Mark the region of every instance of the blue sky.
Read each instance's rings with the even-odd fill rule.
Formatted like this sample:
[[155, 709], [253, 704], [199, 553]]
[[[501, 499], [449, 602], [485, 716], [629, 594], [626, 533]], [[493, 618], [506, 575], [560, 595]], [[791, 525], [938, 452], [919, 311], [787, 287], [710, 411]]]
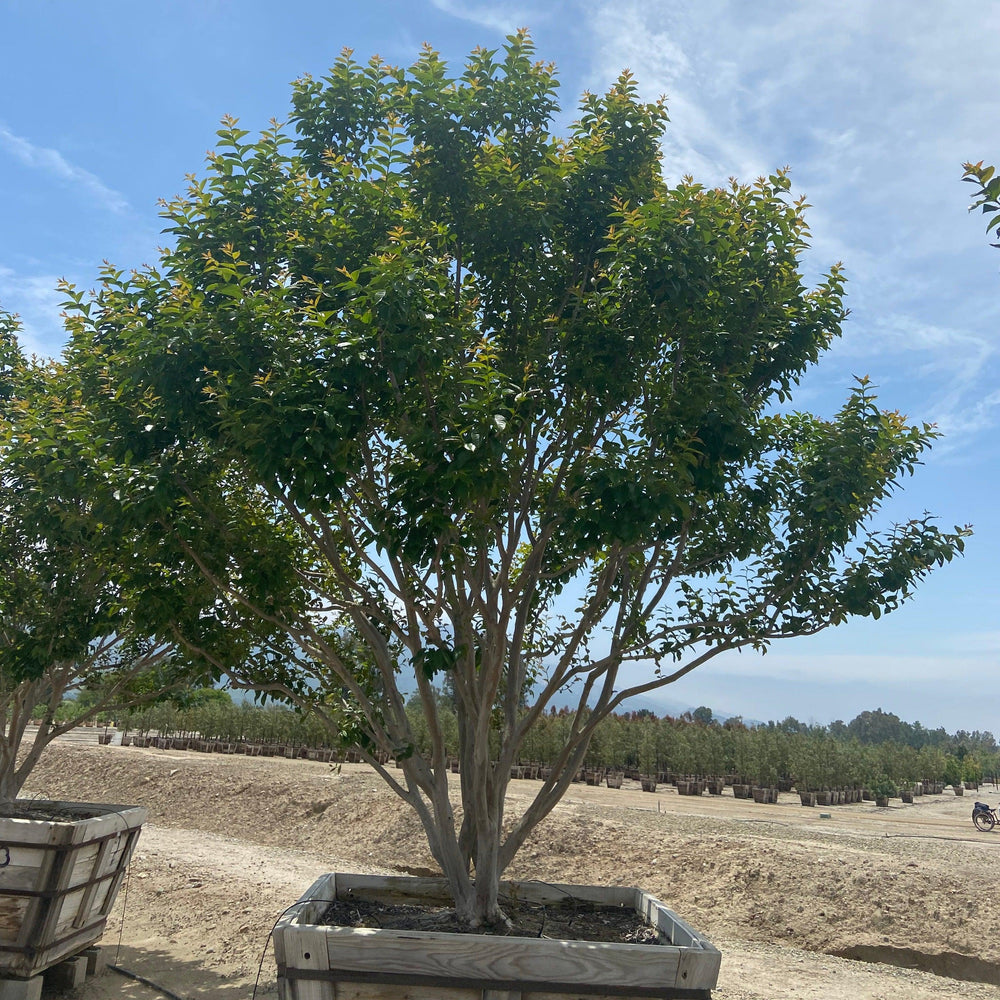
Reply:
[[176, 0], [138, 4], [107, 0], [0, 0], [0, 270], [0, 306], [22, 314], [29, 350], [55, 355], [62, 343], [56, 282], [61, 276], [90, 288], [104, 258], [126, 268], [154, 261], [162, 238], [156, 199], [182, 191], [186, 173], [201, 173], [221, 115], [231, 112], [252, 130], [286, 114], [291, 80], [305, 72], [321, 76], [344, 46], [409, 65], [427, 40], [457, 68], [474, 45], [498, 46], [507, 31], [527, 24], [542, 56], [559, 66], [564, 124], [571, 120], [581, 91], [603, 89], [627, 66], [646, 97], [666, 94], [672, 122], [663, 147], [664, 171], [671, 179], [689, 173], [707, 184], [753, 177], [788, 164], [796, 192], [807, 195], [813, 243], [806, 266], [814, 276], [839, 259], [846, 265], [851, 315], [842, 339], [803, 384], [795, 404], [825, 414], [833, 413], [854, 375], [870, 374], [885, 405], [938, 425], [944, 437], [888, 507], [894, 520], [933, 511], [945, 527], [972, 521], [976, 531], [963, 560], [936, 573], [909, 606], [880, 622], [856, 622], [812, 639], [777, 646], [765, 658], [743, 654], [702, 667], [664, 695], [671, 701], [766, 719], [786, 716], [826, 723], [876, 706], [930, 726], [1000, 731], [1000, 460], [1000, 250], [989, 248], [981, 217], [966, 213], [971, 189], [959, 182], [963, 160], [1000, 161], [1000, 70], [994, 41], [1000, 36], [1000, 5], [844, 0], [836, 4], [705, 0], [481, 3], [468, 0], [267, 3], [262, 0]]

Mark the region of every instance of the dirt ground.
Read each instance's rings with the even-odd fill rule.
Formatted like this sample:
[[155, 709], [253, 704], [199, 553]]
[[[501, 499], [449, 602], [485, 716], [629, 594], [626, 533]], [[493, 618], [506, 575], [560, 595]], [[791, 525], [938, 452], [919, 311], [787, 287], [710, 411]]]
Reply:
[[[652, 892], [710, 938], [724, 953], [717, 1000], [937, 998], [1000, 999], [1000, 833], [979, 834], [970, 821], [973, 794], [959, 799], [949, 792], [880, 810], [870, 803], [805, 809], [791, 793], [772, 806], [730, 797], [680, 798], [672, 788], [654, 794], [577, 785], [523, 849], [510, 876], [577, 883], [638, 885]], [[23, 791], [30, 796], [145, 805], [151, 813], [103, 942], [111, 962], [164, 987], [184, 1000], [249, 1000], [259, 975], [256, 997], [273, 1000], [277, 990], [267, 935], [277, 918], [319, 875], [331, 871], [428, 874], [433, 865], [416, 820], [367, 767], [281, 760], [116, 747], [52, 745]], [[152, 1000], [160, 994], [113, 971], [78, 990], [78, 1000]], [[512, 812], [532, 793], [532, 781], [511, 782]], [[989, 786], [977, 796], [994, 804], [998, 792]]]

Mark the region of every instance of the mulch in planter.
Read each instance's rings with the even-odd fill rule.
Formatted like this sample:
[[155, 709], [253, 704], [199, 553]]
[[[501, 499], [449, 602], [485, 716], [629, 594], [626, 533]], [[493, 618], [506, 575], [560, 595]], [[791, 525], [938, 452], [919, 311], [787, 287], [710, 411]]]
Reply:
[[5, 804], [0, 804], [0, 818], [35, 820], [54, 822], [74, 822], [95, 817], [94, 807], [84, 806], [75, 807], [66, 803], [42, 801], [15, 800]]
[[654, 945], [663, 943], [656, 932], [633, 911], [620, 907], [604, 907], [577, 900], [558, 906], [511, 901], [505, 908], [513, 926], [505, 924], [472, 928], [458, 922], [454, 910], [442, 907], [377, 902], [360, 900], [336, 900], [329, 905], [319, 922], [329, 925], [400, 930], [482, 934]]

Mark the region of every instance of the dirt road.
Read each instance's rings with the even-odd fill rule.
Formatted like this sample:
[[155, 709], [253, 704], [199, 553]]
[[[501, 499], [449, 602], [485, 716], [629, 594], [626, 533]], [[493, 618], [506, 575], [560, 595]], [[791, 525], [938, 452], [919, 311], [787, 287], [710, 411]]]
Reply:
[[[997, 895], [1000, 834], [979, 834], [969, 820], [972, 799], [943, 795], [882, 811], [867, 803], [822, 810], [803, 808], [792, 794], [773, 806], [739, 800], [576, 786], [525, 847], [510, 875], [555, 881], [642, 885], [707, 934], [724, 952], [718, 1000], [929, 998], [1000, 999], [1000, 918], [989, 904]], [[328, 871], [421, 872], [434, 867], [416, 821], [366, 767], [348, 765], [340, 770], [311, 762], [79, 745], [50, 747], [25, 792], [36, 796], [146, 805], [151, 815], [104, 941], [112, 960], [185, 999], [250, 998], [264, 956], [257, 996], [273, 999], [276, 984], [266, 938], [276, 918], [318, 875]], [[79, 1000], [124, 996], [145, 1000], [159, 994], [114, 973], [88, 982]], [[513, 782], [510, 809], [515, 812], [534, 788], [531, 782]], [[964, 981], [886, 963], [913, 964], [977, 981]], [[834, 957], [838, 953], [883, 959], [876, 964]]]

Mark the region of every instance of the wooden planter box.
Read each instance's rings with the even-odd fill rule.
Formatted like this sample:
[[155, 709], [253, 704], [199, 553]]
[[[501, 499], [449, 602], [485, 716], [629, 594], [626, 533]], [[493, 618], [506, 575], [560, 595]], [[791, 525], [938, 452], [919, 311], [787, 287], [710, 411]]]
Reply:
[[664, 945], [598, 943], [555, 939], [326, 926], [318, 923], [329, 901], [336, 899], [364, 899], [405, 903], [449, 905], [447, 885], [443, 879], [332, 874], [321, 877], [277, 923], [273, 936], [280, 1000], [431, 1000], [568, 1000], [580, 997], [661, 998], [710, 998], [719, 974], [721, 953], [656, 899], [639, 889], [504, 882], [505, 891], [528, 902], [560, 904], [569, 896], [587, 903], [632, 907], [659, 930]]
[[29, 978], [100, 939], [148, 811], [141, 807], [45, 801], [15, 804], [43, 814], [45, 809], [56, 809], [67, 817], [59, 820], [14, 818], [0, 814], [0, 861], [6, 860], [4, 848], [10, 853], [9, 864], [0, 869], [0, 978]]

